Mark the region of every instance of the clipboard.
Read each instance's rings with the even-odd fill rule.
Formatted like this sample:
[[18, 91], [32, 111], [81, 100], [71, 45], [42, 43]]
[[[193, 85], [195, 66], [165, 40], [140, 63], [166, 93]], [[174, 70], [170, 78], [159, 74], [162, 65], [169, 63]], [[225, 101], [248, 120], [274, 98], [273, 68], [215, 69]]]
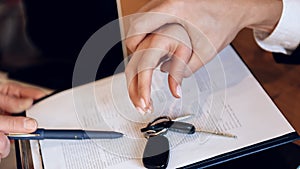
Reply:
[[[238, 161], [241, 159], [249, 157], [252, 154], [260, 154], [276, 148], [276, 147], [280, 147], [285, 145], [295, 140], [299, 139], [299, 135], [294, 131], [278, 137], [251, 145], [247, 146], [246, 147], [237, 149], [237, 150], [222, 154], [203, 160], [180, 167], [181, 168], [210, 168], [212, 167], [226, 165], [227, 161], [228, 162], [234, 163], [234, 161]], [[30, 149], [31, 155], [35, 154], [31, 158], [33, 159], [38, 159], [41, 161], [37, 162], [40, 165], [37, 167], [43, 166], [43, 156], [40, 154], [42, 150], [39, 149], [39, 143], [35, 144], [30, 143], [30, 147], [35, 147], [35, 150]], [[22, 164], [26, 163], [24, 164], [33, 165], [29, 162], [23, 162]], [[24, 159], [30, 159], [30, 158], [30, 157], [26, 158], [20, 158], [21, 160]], [[26, 156], [30, 156], [27, 153]], [[31, 153], [34, 151], [36, 153]], [[26, 146], [28, 147], [28, 143]], [[24, 154], [26, 153], [22, 153], [20, 154]]]
[[[181, 168], [189, 169], [200, 168], [205, 168], [212, 169], [217, 166], [217, 168], [221, 168], [230, 165], [235, 167], [231, 169], [237, 169], [241, 167], [245, 167], [244, 164], [245, 161], [249, 162], [260, 163], [256, 161], [249, 157], [249, 156], [253, 155], [267, 158], [266, 157], [275, 153], [282, 151], [282, 149], [279, 149], [280, 147], [292, 149], [297, 152], [297, 145], [293, 145], [292, 141], [300, 139], [299, 135], [296, 133], [291, 133], [284, 136], [279, 137], [279, 138], [268, 141], [261, 143], [239, 150], [205, 160], [197, 163], [191, 164]], [[43, 165], [42, 156], [40, 153], [39, 145], [38, 141], [20, 140], [15, 143], [16, 150], [17, 168], [20, 169], [44, 169]], [[36, 153], [33, 158], [32, 151], [32, 147], [34, 147]], [[259, 160], [264, 161], [264, 158]], [[293, 162], [296, 163], [295, 159]], [[296, 155], [300, 154], [300, 152], [297, 154]], [[35, 159], [35, 162], [32, 160]], [[258, 160], [258, 158], [255, 159]]]
[[[292, 144], [291, 142], [296, 141], [294, 140], [300, 139], [299, 135], [295, 132], [292, 132], [270, 140], [265, 141], [233, 151], [209, 158], [205, 160], [194, 163], [181, 167], [182, 168], [210, 168], [219, 167], [225, 165], [229, 163], [238, 163], [242, 159], [247, 159], [249, 156], [254, 155], [264, 154], [264, 153], [287, 145]], [[41, 152], [39, 141], [30, 140], [32, 141], [24, 140], [16, 142], [17, 148], [18, 167], [21, 169], [43, 169], [43, 158]]]

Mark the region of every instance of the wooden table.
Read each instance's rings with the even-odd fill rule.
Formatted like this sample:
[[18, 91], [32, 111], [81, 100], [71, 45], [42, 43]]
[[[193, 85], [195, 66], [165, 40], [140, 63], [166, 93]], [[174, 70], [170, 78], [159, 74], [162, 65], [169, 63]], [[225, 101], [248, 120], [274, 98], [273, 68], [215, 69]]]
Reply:
[[[297, 131], [300, 135], [300, 77], [300, 65], [296, 65], [280, 64], [276, 63], [273, 58], [272, 53], [262, 50], [255, 42], [253, 35], [252, 30], [246, 29], [241, 31], [235, 39], [232, 44], [236, 49], [249, 68], [256, 77], [261, 84], [288, 120]], [[296, 143], [300, 145], [300, 140]]]

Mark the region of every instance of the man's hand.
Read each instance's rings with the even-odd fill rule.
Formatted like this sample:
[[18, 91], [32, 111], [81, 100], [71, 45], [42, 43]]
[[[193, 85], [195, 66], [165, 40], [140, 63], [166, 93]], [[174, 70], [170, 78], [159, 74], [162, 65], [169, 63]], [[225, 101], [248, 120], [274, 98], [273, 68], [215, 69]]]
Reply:
[[9, 116], [10, 114], [15, 113], [19, 113], [29, 108], [32, 104], [34, 100], [42, 97], [46, 95], [46, 93], [39, 89], [31, 87], [24, 86], [14, 83], [2, 83], [0, 86], [0, 111], [1, 109], [0, 118], [0, 162], [1, 158], [5, 158], [9, 153], [10, 149], [10, 143], [8, 139], [5, 134], [8, 133], [29, 133], [34, 132], [37, 128], [37, 122], [33, 119], [26, 117], [20, 117], [22, 116], [17, 117]]

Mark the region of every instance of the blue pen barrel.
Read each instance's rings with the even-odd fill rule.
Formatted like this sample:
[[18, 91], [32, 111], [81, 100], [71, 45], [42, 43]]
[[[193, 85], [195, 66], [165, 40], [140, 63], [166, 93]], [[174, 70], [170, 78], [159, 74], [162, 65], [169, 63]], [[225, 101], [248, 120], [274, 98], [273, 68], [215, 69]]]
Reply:
[[85, 139], [85, 136], [83, 131], [81, 130], [51, 130], [47, 129], [46, 132], [44, 129], [42, 133], [41, 133], [44, 137], [44, 139], [73, 139], [71, 140], [78, 139]]
[[93, 131], [75, 130], [48, 130], [47, 128], [47, 130], [43, 132], [44, 139], [73, 139], [71, 140], [78, 139], [106, 139], [119, 138], [123, 136], [123, 134], [121, 133], [109, 131]]
[[58, 130], [52, 129], [37, 129], [35, 132], [27, 134], [17, 134], [19, 133], [13, 134], [9, 134], [6, 136], [10, 139], [19, 140], [34, 140], [53, 139], [69, 139], [73, 140], [80, 139], [110, 139], [119, 138], [123, 136], [123, 134], [118, 132], [112, 131], [98, 131], [72, 130], [66, 129], [68, 130], [56, 129]]
[[101, 131], [100, 135], [99, 132], [100, 131], [85, 131], [84, 133], [84, 137], [92, 139], [110, 139], [119, 138], [123, 136], [123, 134], [118, 132], [106, 131]]

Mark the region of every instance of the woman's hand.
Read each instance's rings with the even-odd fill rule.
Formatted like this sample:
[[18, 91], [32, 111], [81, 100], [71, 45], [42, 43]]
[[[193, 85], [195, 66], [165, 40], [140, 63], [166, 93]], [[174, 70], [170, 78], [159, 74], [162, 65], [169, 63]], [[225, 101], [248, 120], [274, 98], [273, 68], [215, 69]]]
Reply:
[[152, 33], [145, 37], [145, 38], [138, 46], [136, 50], [131, 57], [125, 71], [127, 81], [128, 85], [129, 95], [133, 103], [136, 107], [139, 112], [143, 114], [147, 112], [148, 113], [152, 111], [152, 102], [150, 97], [151, 93], [151, 86], [152, 76], [154, 69], [158, 66], [160, 66], [161, 71], [169, 73], [168, 80], [170, 89], [173, 96], [178, 98], [181, 97], [181, 84], [182, 78], [186, 76], [185, 73], [188, 72], [186, 66], [189, 61], [190, 61], [192, 52], [191, 45], [189, 37], [187, 33], [182, 26], [175, 24], [170, 24], [164, 26]]
[[[166, 64], [162, 67], [169, 67], [171, 76], [174, 72], [178, 71], [179, 76], [174, 75], [174, 83], [169, 79], [169, 84], [173, 95], [178, 98], [180, 89], [172, 86], [180, 86], [181, 81], [181, 77], [186, 77], [190, 75], [212, 59], [212, 58], [232, 41], [240, 30], [246, 27], [268, 32], [272, 31], [276, 25], [281, 15], [282, 7], [282, 2], [279, 0], [188, 0], [151, 0], [135, 14], [129, 17], [129, 29], [127, 33], [126, 46], [133, 52], [133, 56], [126, 69], [127, 80], [129, 85], [129, 91], [130, 97], [134, 105], [137, 106], [139, 111], [144, 112], [150, 112], [151, 107], [150, 88], [152, 73], [153, 69], [159, 64], [159, 60], [166, 54], [176, 54], [176, 58], [180, 58], [184, 66], [177, 66], [177, 64]], [[186, 31], [191, 46], [189, 52], [172, 38], [160, 37], [154, 34], [161, 31], [168, 31], [166, 27], [174, 24], [181, 25]], [[166, 34], [170, 37], [175, 37], [178, 35], [171, 32]], [[151, 48], [156, 48], [155, 52], [147, 52]]]

